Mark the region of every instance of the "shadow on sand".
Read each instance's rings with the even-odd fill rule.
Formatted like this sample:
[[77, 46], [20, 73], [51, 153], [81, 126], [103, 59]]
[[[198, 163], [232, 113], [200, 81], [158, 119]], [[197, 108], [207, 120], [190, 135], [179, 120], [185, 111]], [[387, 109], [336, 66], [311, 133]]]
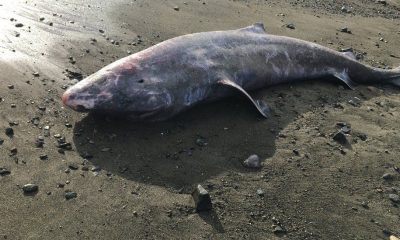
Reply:
[[138, 123], [97, 115], [89, 115], [76, 124], [74, 130], [74, 140], [78, 153], [84, 157], [90, 157], [91, 164], [96, 165], [109, 172], [136, 181], [171, 188], [176, 191], [189, 193], [193, 184], [203, 182], [214, 176], [231, 170], [241, 172], [248, 171], [241, 166], [241, 162], [251, 154], [259, 154], [263, 160], [273, 156], [275, 149], [275, 139], [280, 131], [302, 113], [311, 111], [322, 106], [332, 105], [333, 110], [338, 103], [344, 104], [353, 97], [358, 97], [362, 101], [373, 96], [370, 92], [368, 97], [364, 94], [369, 92], [365, 86], [361, 86], [355, 91], [346, 90], [341, 87], [335, 87], [334, 83], [312, 82], [278, 86], [257, 92], [252, 95], [269, 97], [262, 97], [269, 103], [274, 111], [269, 119], [262, 119], [245, 98], [231, 98], [213, 103], [201, 105], [168, 121], [153, 123]]

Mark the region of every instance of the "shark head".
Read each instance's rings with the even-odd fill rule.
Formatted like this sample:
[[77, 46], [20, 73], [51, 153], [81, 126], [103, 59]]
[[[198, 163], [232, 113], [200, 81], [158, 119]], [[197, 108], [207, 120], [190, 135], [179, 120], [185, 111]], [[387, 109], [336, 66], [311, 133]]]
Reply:
[[62, 97], [63, 103], [70, 108], [79, 112], [92, 112], [112, 114], [124, 113], [129, 114], [129, 118], [140, 120], [150, 118], [155, 118], [161, 113], [166, 111], [172, 104], [172, 96], [168, 90], [164, 88], [150, 77], [148, 71], [144, 71], [132, 57], [126, 57], [115, 62], [105, 67], [99, 71], [93, 74], [66, 90]]

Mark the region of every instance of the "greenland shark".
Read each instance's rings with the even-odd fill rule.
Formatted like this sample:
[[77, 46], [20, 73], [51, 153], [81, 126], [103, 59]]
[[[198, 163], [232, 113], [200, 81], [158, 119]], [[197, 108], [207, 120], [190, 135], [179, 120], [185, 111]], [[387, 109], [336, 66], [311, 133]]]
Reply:
[[98, 71], [66, 90], [62, 97], [63, 103], [72, 109], [81, 112], [96, 112], [108, 114], [121, 114], [138, 121], [155, 121], [167, 119], [202, 102], [212, 101], [226, 97], [237, 92], [242, 94], [248, 98], [262, 116], [267, 117], [271, 108], [264, 101], [252, 98], [248, 92], [257, 89], [278, 84], [311, 79], [322, 79], [332, 76], [344, 82], [348, 87], [353, 88], [355, 84], [374, 83], [389, 83], [400, 86], [400, 68], [387, 70], [371, 67], [357, 61], [353, 53], [349, 52], [341, 53], [315, 43], [289, 37], [272, 35], [266, 32], [262, 23], [257, 23], [250, 26], [236, 30], [205, 32], [190, 34], [177, 37], [164, 41], [149, 48], [116, 61]]

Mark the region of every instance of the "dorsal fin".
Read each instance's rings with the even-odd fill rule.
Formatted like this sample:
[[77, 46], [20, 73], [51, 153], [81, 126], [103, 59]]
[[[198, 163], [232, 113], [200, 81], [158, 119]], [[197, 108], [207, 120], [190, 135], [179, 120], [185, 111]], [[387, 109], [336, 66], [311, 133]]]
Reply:
[[241, 31], [257, 33], [260, 33], [265, 34], [266, 32], [264, 26], [264, 24], [259, 22], [257, 23], [256, 23], [250, 26], [243, 28], [237, 30]]

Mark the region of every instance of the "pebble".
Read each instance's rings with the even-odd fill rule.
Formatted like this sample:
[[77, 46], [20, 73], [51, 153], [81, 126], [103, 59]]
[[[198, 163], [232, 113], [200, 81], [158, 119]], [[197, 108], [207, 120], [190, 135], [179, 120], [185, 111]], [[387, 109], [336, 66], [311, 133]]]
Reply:
[[66, 200], [69, 200], [77, 197], [77, 193], [72, 191], [67, 191], [66, 190], [65, 195]]
[[39, 72], [34, 72], [33, 75], [35, 77], [39, 77], [40, 76]]
[[400, 203], [400, 196], [396, 194], [389, 194], [389, 196], [388, 196], [390, 200], [394, 202], [395, 203]]
[[281, 226], [277, 225], [273, 225], [273, 233], [278, 234], [285, 233], [286, 232]]
[[179, 11], [181, 9], [177, 6], [176, 5], [173, 9], [176, 11]]
[[293, 29], [295, 29], [296, 28], [294, 24], [292, 23], [288, 23], [287, 25], [286, 23], [286, 28]]
[[339, 143], [343, 145], [347, 144], [348, 142], [348, 141], [345, 135], [342, 131], [337, 132], [333, 137], [333, 141], [334, 140]]
[[5, 134], [10, 137], [12, 137], [14, 135], [14, 131], [13, 128], [9, 127], [8, 126], [5, 130]]
[[390, 173], [386, 173], [384, 174], [383, 174], [382, 178], [385, 180], [391, 180], [395, 177]]
[[21, 23], [17, 23], [16, 22], [15, 27], [19, 28], [25, 26]]
[[357, 136], [359, 138], [363, 141], [366, 141], [368, 137], [368, 135], [364, 133], [358, 133]]
[[26, 184], [22, 187], [22, 191], [23, 190], [25, 194], [28, 194], [37, 192], [39, 188], [38, 185], [34, 184]]
[[101, 171], [101, 167], [97, 166], [92, 166], [90, 170], [93, 172], [96, 172]]
[[344, 27], [340, 29], [340, 32], [351, 34], [352, 33], [351, 30], [348, 29], [348, 27]]
[[35, 146], [39, 148], [42, 148], [44, 144], [44, 137], [42, 136], [38, 136], [38, 137], [35, 142]]
[[255, 154], [254, 154], [250, 156], [243, 162], [243, 166], [247, 168], [261, 168], [261, 164], [259, 156]]
[[8, 85], [9, 90], [10, 89], [14, 89], [14, 85]]
[[197, 145], [202, 147], [207, 145], [208, 144], [204, 138], [200, 137], [196, 139], [196, 143]]
[[256, 191], [258, 196], [264, 196], [265, 192], [261, 189], [259, 189]]
[[19, 150], [15, 147], [13, 147], [13, 149], [12, 147], [10, 151], [11, 155], [16, 155], [18, 151]]
[[42, 154], [38, 157], [42, 160], [47, 160], [48, 158], [47, 154]]
[[1, 176], [8, 175], [12, 172], [6, 168], [2, 167], [0, 167], [0, 174]]
[[208, 192], [204, 187], [199, 184], [192, 193], [192, 196], [194, 200], [197, 212], [212, 210], [212, 205], [211, 198]]
[[80, 168], [79, 167], [78, 164], [74, 162], [70, 162], [68, 165], [68, 168], [72, 170], [76, 170]]

